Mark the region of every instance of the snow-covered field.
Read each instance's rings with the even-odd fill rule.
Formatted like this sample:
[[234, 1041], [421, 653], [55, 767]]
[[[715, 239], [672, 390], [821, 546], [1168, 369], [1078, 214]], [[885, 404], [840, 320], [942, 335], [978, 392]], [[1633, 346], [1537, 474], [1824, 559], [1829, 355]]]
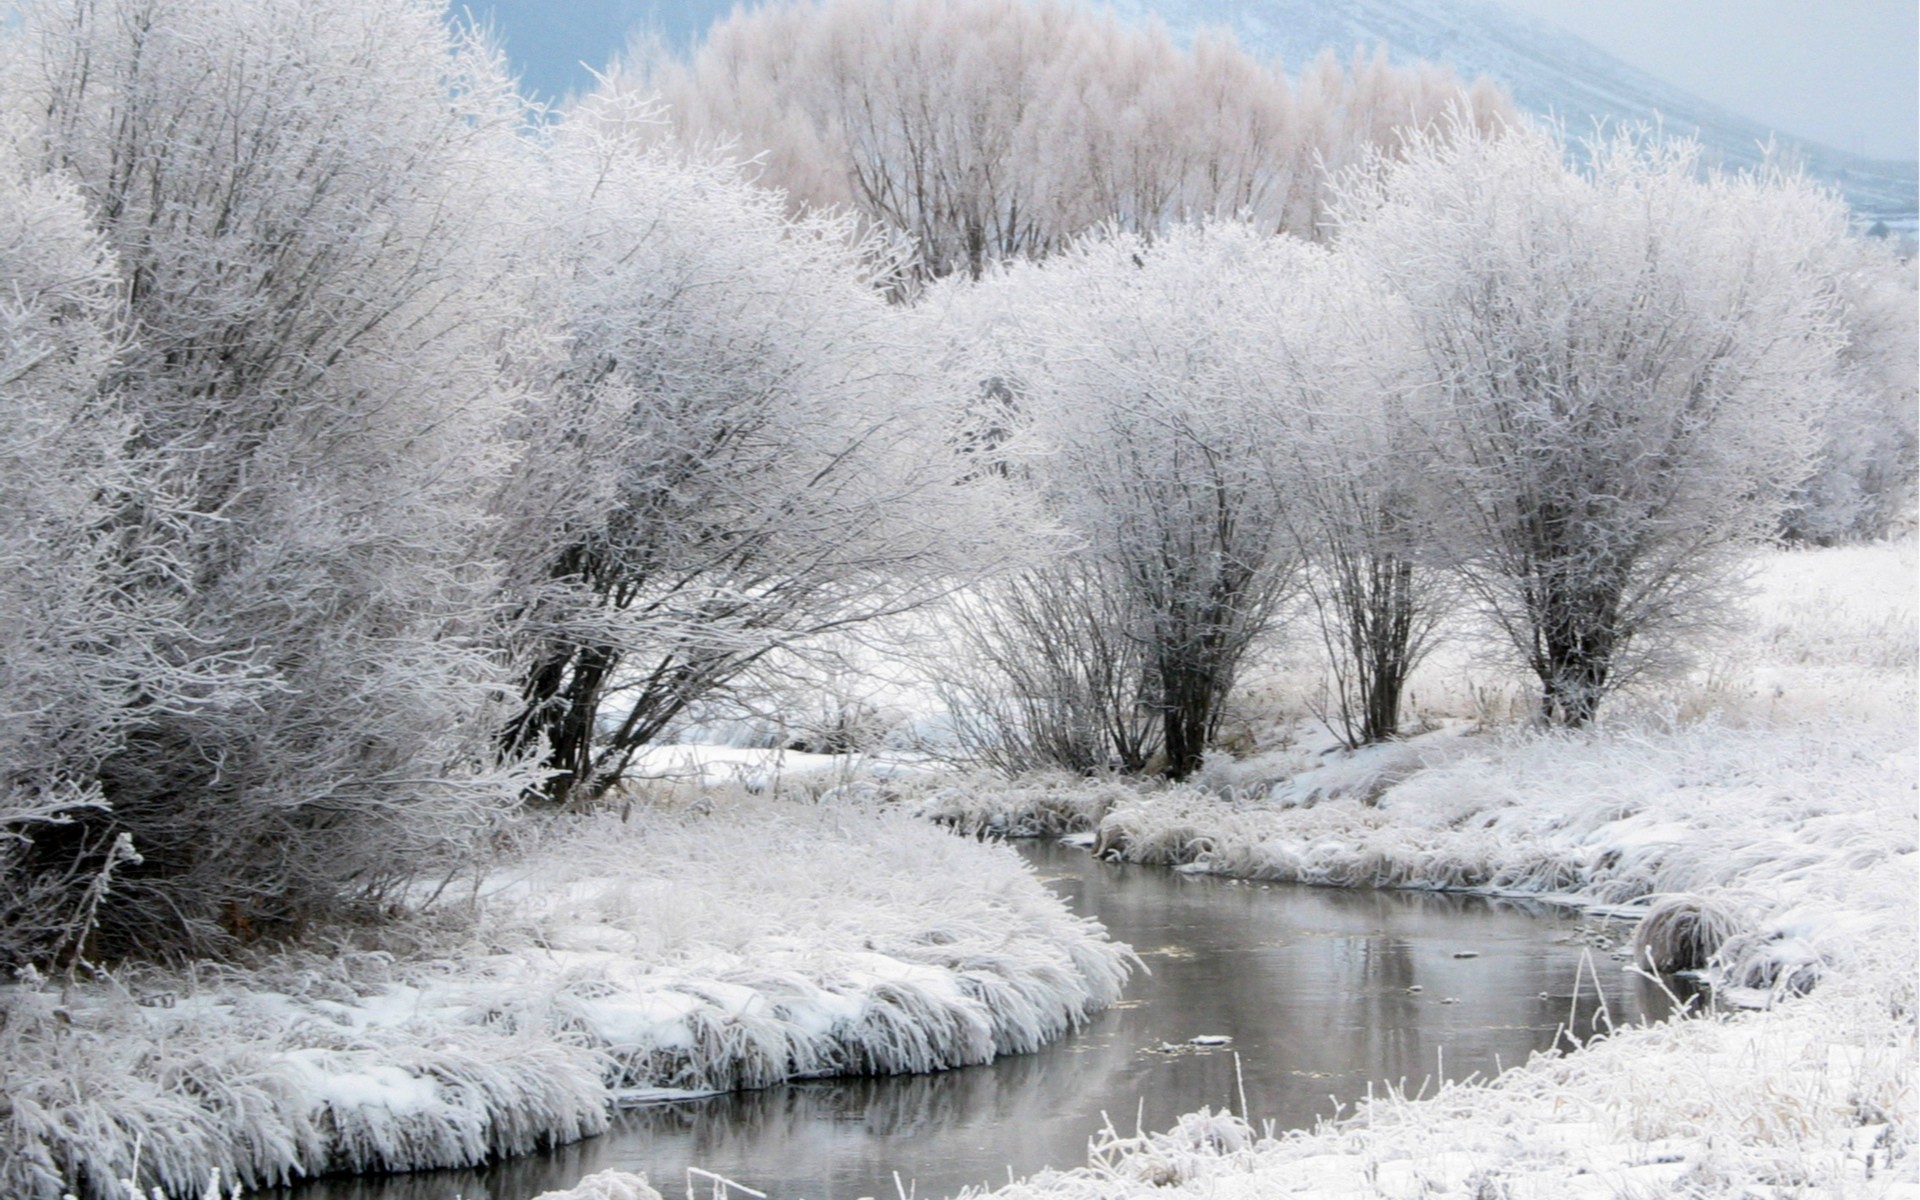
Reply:
[[792, 1076], [936, 1070], [1035, 1048], [1116, 999], [1133, 960], [1094, 925], [1070, 914], [1006, 848], [959, 839], [921, 820], [854, 802], [807, 805], [744, 797], [736, 791], [672, 809], [634, 807], [627, 818], [532, 823], [489, 872], [451, 884], [428, 915], [376, 931], [339, 931], [337, 945], [275, 955], [246, 968], [127, 972], [94, 982], [0, 989], [0, 1196], [54, 1196], [75, 1185], [112, 1195], [123, 1177], [195, 1196], [214, 1178], [257, 1186], [332, 1170], [396, 1170], [473, 1163], [601, 1132], [612, 1102], [759, 1085]]
[[[1297, 734], [1266, 755], [1212, 769], [1207, 786], [1155, 791], [1109, 807], [1098, 840], [1107, 854], [1220, 874], [1354, 886], [1449, 887], [1541, 896], [1648, 919], [1636, 945], [1667, 963], [1700, 963], [1735, 1008], [1704, 1018], [1620, 1033], [1569, 1057], [1539, 1058], [1486, 1084], [1456, 1085], [1422, 1101], [1384, 1096], [1330, 1127], [1263, 1139], [1238, 1116], [1196, 1113], [1171, 1132], [1105, 1136], [1085, 1170], [1030, 1178], [993, 1194], [1006, 1200], [1162, 1195], [1415, 1197], [1920, 1196], [1916, 1151], [1916, 943], [1920, 936], [1920, 760], [1916, 756], [1915, 548], [1911, 537], [1895, 544], [1774, 554], [1763, 564], [1750, 633], [1685, 680], [1626, 705], [1600, 730], [1582, 737], [1476, 727], [1461, 713], [1411, 742], [1346, 755]], [[992, 797], [973, 797], [968, 819], [991, 824]], [[1002, 806], [1016, 814], [1032, 807], [1020, 788]]]
[[[1105, 853], [1194, 871], [1352, 886], [1448, 887], [1537, 896], [1648, 919], [1637, 946], [1666, 966], [1697, 962], [1730, 1005], [1703, 1018], [1636, 1030], [1422, 1098], [1385, 1095], [1319, 1130], [1262, 1134], [1259, 1113], [1195, 1113], [1170, 1131], [1100, 1132], [1087, 1168], [1019, 1181], [994, 1194], [1007, 1200], [1165, 1196], [1602, 1197], [1725, 1196], [1920, 1197], [1915, 1078], [1920, 966], [1920, 737], [1916, 736], [1915, 542], [1911, 539], [1876, 546], [1776, 554], [1765, 560], [1750, 633], [1662, 691], [1619, 702], [1596, 732], [1549, 735], [1501, 721], [1484, 679], [1442, 656], [1421, 681], [1426, 734], [1356, 754], [1333, 749], [1295, 714], [1250, 733], [1246, 758], [1209, 764], [1198, 786], [1145, 788], [1053, 778], [859, 781], [843, 759], [707, 747], [656, 752], [628, 818], [531, 827], [489, 872], [453, 885], [427, 917], [251, 967], [7, 990], [0, 1049], [5, 1194], [55, 1195], [57, 1176], [108, 1182], [132, 1171], [189, 1195], [213, 1174], [259, 1183], [319, 1169], [382, 1169], [470, 1161], [598, 1131], [612, 1099], [747, 1086], [794, 1074], [931, 1069], [1039, 1045], [1119, 994], [1129, 957], [1051, 899], [1009, 853], [940, 830], [1030, 833], [1086, 829]], [[639, 1178], [605, 1173], [558, 1197], [647, 1197]]]
[[1349, 886], [1447, 887], [1536, 896], [1649, 919], [1636, 946], [1666, 966], [1696, 962], [1729, 1004], [1707, 1017], [1621, 1031], [1570, 1056], [1540, 1057], [1491, 1081], [1451, 1086], [1423, 1099], [1384, 1095], [1325, 1128], [1263, 1137], [1258, 1114], [1194, 1113], [1170, 1131], [1100, 1134], [1086, 1169], [1040, 1175], [992, 1193], [999, 1200], [1267, 1196], [1505, 1198], [1723, 1196], [1920, 1197], [1916, 944], [1920, 942], [1920, 761], [1916, 733], [1915, 542], [1773, 554], [1763, 560], [1748, 633], [1658, 692], [1621, 700], [1598, 732], [1552, 736], [1498, 721], [1520, 690], [1445, 654], [1417, 681], [1433, 731], [1403, 743], [1347, 754], [1297, 720], [1257, 731], [1249, 758], [1210, 764], [1197, 787], [1146, 789], [1052, 779], [925, 788], [914, 800], [922, 813], [964, 829], [1046, 832], [1095, 827], [1104, 853], [1204, 872]]

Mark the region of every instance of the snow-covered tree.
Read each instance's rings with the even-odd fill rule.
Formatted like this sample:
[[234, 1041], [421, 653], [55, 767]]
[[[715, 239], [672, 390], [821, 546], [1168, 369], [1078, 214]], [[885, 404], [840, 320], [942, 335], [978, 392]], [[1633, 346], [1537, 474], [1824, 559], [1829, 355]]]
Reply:
[[1288, 278], [1222, 281], [1229, 287], [1260, 287], [1274, 295], [1268, 350], [1272, 385], [1283, 399], [1284, 424], [1271, 432], [1281, 443], [1289, 497], [1283, 519], [1308, 567], [1300, 577], [1328, 653], [1332, 699], [1328, 718], [1350, 747], [1390, 739], [1399, 732], [1401, 699], [1412, 674], [1429, 650], [1452, 591], [1432, 552], [1428, 497], [1417, 484], [1422, 468], [1419, 442], [1410, 436], [1405, 411], [1421, 377], [1404, 303], [1345, 253], [1297, 254]]
[[1821, 452], [1811, 475], [1798, 488], [1785, 518], [1784, 531], [1788, 537], [1824, 544], [1881, 537], [1913, 515], [1920, 458], [1920, 293], [1915, 263], [1882, 242], [1851, 238], [1838, 252], [1828, 271], [1841, 305], [1840, 321], [1845, 343], [1840, 355], [1841, 386], [1835, 403], [1824, 412]]
[[113, 571], [114, 549], [108, 525], [114, 504], [132, 480], [122, 451], [131, 428], [105, 385], [118, 348], [115, 266], [73, 188], [57, 177], [26, 172], [9, 147], [0, 144], [0, 610], [9, 616], [0, 635], [0, 962], [71, 951], [88, 878], [75, 871], [27, 871], [35, 838], [101, 806], [95, 773], [114, 749], [137, 684], [166, 692], [152, 677], [141, 681], [145, 635], [160, 624], [161, 614], [135, 612]]
[[177, 686], [151, 693], [139, 679], [123, 690], [122, 735], [98, 769], [105, 808], [35, 836], [29, 868], [51, 873], [97, 870], [124, 833], [145, 862], [118, 872], [100, 929], [109, 948], [159, 951], [267, 932], [344, 900], [382, 898], [420, 869], [438, 867], [519, 792], [521, 774], [493, 764], [506, 677], [490, 639], [498, 580], [476, 548], [501, 461], [497, 437], [509, 408], [497, 384], [496, 341], [513, 294], [497, 277], [505, 221], [486, 201], [514, 170], [520, 108], [494, 54], [448, 25], [441, 7], [423, 0], [49, 0], [22, 4], [0, 47], [6, 127], [29, 171], [66, 173], [119, 268], [129, 341], [111, 373], [109, 393], [131, 424], [126, 451], [138, 473], [106, 523], [113, 579], [131, 604], [170, 615], [152, 653]]
[[555, 314], [560, 358], [529, 384], [547, 410], [547, 440], [526, 465], [531, 473], [597, 499], [548, 531], [545, 552], [522, 567], [522, 594], [536, 640], [508, 746], [546, 749], [554, 798], [586, 804], [617, 783], [633, 755], [688, 709], [776, 649], [796, 647], [811, 636], [917, 605], [946, 588], [980, 540], [970, 503], [990, 483], [958, 486], [968, 466], [952, 449], [934, 397], [912, 374], [890, 310], [874, 285], [876, 265], [846, 218], [788, 218], [781, 195], [752, 186], [736, 165], [670, 144], [647, 144], [585, 119], [558, 130], [551, 158], [550, 245], [540, 309]]
[[1442, 67], [1392, 67], [1381, 55], [1342, 65], [1329, 56], [1311, 65], [1298, 85], [1215, 34], [1183, 50], [1160, 27], [1135, 28], [1083, 5], [1052, 0], [790, 0], [739, 12], [716, 25], [687, 62], [642, 51], [586, 107], [612, 96], [659, 93], [680, 136], [696, 142], [734, 142], [763, 164], [764, 181], [785, 190], [798, 208], [848, 207], [873, 225], [911, 238], [920, 275], [979, 274], [988, 262], [1047, 254], [1105, 223], [1148, 235], [1181, 220], [1245, 216], [1269, 229], [1313, 238], [1324, 211], [1324, 163], [1343, 164], [1370, 147], [1392, 147], [1403, 130], [1430, 127], [1452, 107], [1465, 106], [1483, 123], [1512, 116], [1511, 103], [1489, 84], [1467, 87]]
[[1290, 257], [1312, 249], [1239, 223], [1175, 228], [1155, 242], [1120, 233], [1083, 242], [1042, 264], [1019, 267], [985, 285], [1007, 315], [1000, 328], [1020, 345], [1013, 363], [1027, 444], [1017, 462], [1038, 488], [1048, 514], [1078, 538], [1089, 569], [1124, 598], [1125, 634], [1140, 645], [1145, 674], [1143, 704], [1160, 716], [1168, 775], [1183, 777], [1197, 768], [1246, 652], [1268, 627], [1295, 583], [1299, 558], [1284, 529], [1285, 463], [1275, 434], [1283, 425], [1265, 346], [1273, 315], [1259, 295], [1233, 283], [1287, 279]]
[[1621, 137], [1594, 149], [1590, 171], [1569, 171], [1557, 138], [1518, 129], [1496, 137], [1460, 129], [1450, 139], [1416, 138], [1400, 160], [1357, 174], [1339, 209], [1341, 246], [1402, 296], [1427, 378], [1409, 415], [1422, 445], [1424, 481], [1445, 504], [1444, 541], [1463, 580], [1540, 681], [1545, 718], [1572, 727], [1589, 723], [1604, 696], [1647, 670], [1674, 666], [1694, 640], [1725, 619], [1747, 546], [1774, 530], [1789, 489], [1809, 471], [1820, 413], [1835, 386], [1833, 299], [1818, 266], [1846, 231], [1838, 203], [1791, 178], [1700, 176], [1693, 147]]

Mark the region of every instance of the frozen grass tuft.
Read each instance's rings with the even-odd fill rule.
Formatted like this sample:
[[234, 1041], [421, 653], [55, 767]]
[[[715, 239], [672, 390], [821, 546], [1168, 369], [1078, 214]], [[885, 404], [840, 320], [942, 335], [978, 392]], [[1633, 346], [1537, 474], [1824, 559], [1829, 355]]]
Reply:
[[1725, 944], [1738, 932], [1754, 923], [1741, 906], [1736, 906], [1723, 899], [1707, 899], [1690, 895], [1667, 896], [1652, 905], [1637, 925], [1633, 942], [1634, 960], [1661, 974], [1707, 969]]
[[61, 992], [27, 981], [0, 992], [0, 1196], [120, 1195], [120, 1179], [189, 1196], [215, 1174], [253, 1189], [331, 1171], [390, 1171], [473, 1164], [599, 1133], [620, 1096], [755, 1087], [798, 1076], [932, 1071], [1037, 1048], [1116, 999], [1134, 961], [1094, 924], [1072, 915], [1006, 847], [957, 838], [903, 812], [846, 801], [816, 806], [717, 794], [711, 804], [527, 825], [517, 848], [489, 873], [448, 888], [461, 902], [380, 930], [336, 931], [337, 945], [285, 951], [247, 967], [130, 974]]
[[917, 815], [971, 836], [1048, 837], [1092, 831], [1116, 805], [1135, 799], [1140, 793], [1140, 785], [1113, 778], [1090, 778], [1062, 773], [1035, 773], [1011, 779], [986, 774], [959, 780], [943, 779], [909, 793], [910, 807]]

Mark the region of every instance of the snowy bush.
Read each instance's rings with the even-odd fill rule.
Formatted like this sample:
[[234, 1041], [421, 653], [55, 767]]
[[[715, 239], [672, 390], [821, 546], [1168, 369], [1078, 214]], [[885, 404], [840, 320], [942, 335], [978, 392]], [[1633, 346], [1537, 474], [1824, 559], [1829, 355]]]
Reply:
[[[1284, 457], [1271, 436], [1285, 423], [1267, 376], [1273, 364], [1260, 348], [1279, 317], [1273, 303], [1318, 261], [1315, 248], [1226, 223], [1172, 229], [1157, 241], [1121, 236], [1087, 239], [1041, 264], [1010, 268], [980, 287], [976, 304], [995, 316], [975, 323], [1011, 346], [973, 346], [976, 375], [1005, 375], [1021, 416], [1020, 439], [1007, 452], [1051, 519], [1068, 531], [1087, 578], [1118, 595], [1116, 638], [1136, 644], [1140, 679], [1118, 678], [1158, 720], [1168, 776], [1180, 779], [1196, 770], [1242, 662], [1293, 594], [1300, 561], [1280, 522], [1287, 503]], [[1008, 628], [1015, 637], [1083, 636], [1090, 621], [1074, 620], [1071, 629]]]
[[0, 40], [4, 129], [29, 170], [69, 178], [117, 273], [125, 343], [106, 382], [124, 418], [131, 479], [112, 494], [100, 549], [114, 602], [165, 615], [140, 674], [99, 691], [92, 703], [118, 704], [119, 735], [97, 770], [104, 806], [36, 831], [24, 869], [32, 879], [98, 878], [125, 833], [142, 861], [123, 861], [99, 909], [95, 951], [162, 953], [286, 931], [343, 901], [391, 899], [422, 865], [455, 856], [525, 785], [523, 773], [490, 765], [505, 676], [491, 639], [497, 580], [479, 545], [510, 402], [498, 385], [494, 351], [514, 294], [497, 277], [510, 223], [491, 201], [515, 166], [521, 108], [495, 58], [424, 0], [115, 0], [79, 5], [24, 3]]
[[924, 785], [906, 798], [910, 809], [917, 815], [971, 836], [1044, 837], [1092, 831], [1115, 806], [1137, 798], [1141, 793], [1136, 786], [1116, 780], [1034, 772], [1013, 777], [978, 776], [959, 780], [942, 780]]
[[[132, 427], [123, 409], [102, 387], [119, 351], [113, 256], [91, 227], [80, 194], [60, 177], [31, 174], [10, 147], [0, 143], [0, 611], [9, 614], [0, 655], [0, 885], [0, 969], [35, 957], [77, 954], [84, 936], [87, 896], [99, 874], [70, 861], [43, 872], [32, 867], [35, 841], [99, 811], [98, 767], [121, 746], [129, 702], [143, 685], [160, 704], [174, 699], [180, 681], [167, 678], [148, 653], [152, 640], [167, 627], [168, 612], [157, 605], [141, 612], [116, 574], [116, 545], [108, 522], [134, 479], [123, 447]], [[149, 555], [141, 569], [165, 570], [164, 556]]]
[[511, 549], [530, 647], [509, 745], [544, 754], [553, 799], [587, 805], [612, 790], [641, 746], [765, 659], [826, 633], [912, 608], [945, 589], [987, 540], [960, 462], [941, 437], [943, 392], [907, 369], [897, 314], [875, 290], [871, 247], [841, 215], [788, 219], [779, 194], [754, 186], [742, 164], [604, 129], [585, 113], [555, 129], [546, 162], [547, 262], [534, 310], [549, 317], [556, 353], [527, 372], [540, 420], [507, 509], [525, 531]]
[[1481, 609], [1541, 683], [1543, 718], [1573, 727], [1589, 723], [1603, 697], [1640, 675], [1675, 669], [1728, 617], [1746, 548], [1774, 532], [1793, 486], [1813, 468], [1821, 416], [1838, 388], [1838, 306], [1817, 264], [1847, 241], [1840, 203], [1795, 179], [1698, 177], [1697, 147], [1624, 136], [1593, 149], [1591, 173], [1568, 171], [1558, 139], [1522, 129], [1491, 137], [1460, 129], [1449, 142], [1415, 138], [1397, 161], [1355, 176], [1339, 210], [1341, 252], [1356, 256], [1404, 299], [1427, 380], [1406, 410], [1424, 454], [1420, 468], [1435, 491], [1441, 543]]

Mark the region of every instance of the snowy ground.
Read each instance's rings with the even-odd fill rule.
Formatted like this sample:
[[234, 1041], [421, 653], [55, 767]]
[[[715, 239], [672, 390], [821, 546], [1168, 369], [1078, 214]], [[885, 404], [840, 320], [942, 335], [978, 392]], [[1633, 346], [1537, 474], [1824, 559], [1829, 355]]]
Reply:
[[84, 1186], [106, 1195], [124, 1177], [196, 1196], [212, 1177], [258, 1185], [330, 1170], [389, 1170], [465, 1164], [600, 1132], [611, 1102], [758, 1085], [797, 1075], [935, 1070], [1035, 1048], [1117, 998], [1132, 957], [1063, 907], [1006, 848], [958, 839], [921, 820], [854, 802], [809, 804], [745, 797], [735, 788], [674, 809], [638, 805], [624, 819], [535, 823], [491, 871], [451, 886], [428, 916], [238, 968], [130, 972], [73, 987], [17, 985], [0, 992], [0, 1196], [27, 1198]]
[[[292, 1167], [426, 1165], [592, 1132], [613, 1093], [750, 1085], [792, 1070], [921, 1069], [1036, 1044], [1116, 995], [1127, 960], [1052, 902], [1008, 854], [939, 831], [1088, 832], [1106, 853], [1199, 871], [1357, 886], [1449, 887], [1532, 895], [1651, 919], [1644, 947], [1671, 964], [1698, 953], [1723, 996], [1750, 1007], [1616, 1036], [1422, 1099], [1385, 1095], [1327, 1128], [1268, 1136], [1252, 1114], [1195, 1113], [1170, 1131], [1100, 1134], [1088, 1167], [1010, 1184], [1004, 1200], [1121, 1197], [1920, 1197], [1915, 1080], [1920, 881], [1914, 542], [1769, 556], [1747, 634], [1665, 689], [1617, 703], [1596, 733], [1544, 736], [1513, 722], [1525, 686], [1447, 650], [1414, 683], [1424, 735], [1353, 755], [1268, 698], [1297, 693], [1313, 666], [1282, 657], [1242, 702], [1241, 759], [1211, 762], [1196, 787], [1150, 788], [1050, 778], [882, 780], [832, 756], [707, 747], [656, 751], [639, 792], [665, 804], [521, 847], [463, 904], [335, 955], [283, 958], [252, 972], [128, 978], [64, 1002], [55, 989], [14, 989], [0, 1040], [7, 1194], [42, 1192], [33, 1154], [79, 1155], [95, 1179], [123, 1172], [135, 1141], [152, 1178], [277, 1178]], [[606, 1173], [555, 1200], [650, 1199], [639, 1178]]]
[[[1770, 555], [1763, 564], [1750, 632], [1665, 689], [1616, 704], [1603, 730], [1584, 736], [1545, 736], [1510, 723], [1525, 688], [1449, 651], [1415, 682], [1431, 732], [1402, 744], [1348, 755], [1295, 716], [1248, 728], [1249, 757], [1211, 764], [1197, 787], [1133, 790], [1053, 779], [919, 789], [913, 801], [924, 814], [961, 828], [1045, 832], [1096, 827], [1105, 853], [1197, 871], [1353, 886], [1451, 887], [1547, 897], [1617, 913], [1649, 916], [1641, 948], [1671, 963], [1696, 953], [1733, 1007], [1702, 1018], [1621, 1032], [1567, 1057], [1541, 1057], [1488, 1083], [1453, 1085], [1423, 1100], [1387, 1095], [1322, 1129], [1264, 1137], [1237, 1114], [1195, 1113], [1170, 1131], [1101, 1134], [1086, 1169], [1024, 1180], [992, 1194], [996, 1200], [1296, 1196], [1413, 1198], [1920, 1197], [1915, 1077], [1920, 811], [1917, 801], [1915, 547], [1911, 538], [1895, 544]], [[1281, 662], [1275, 691], [1300, 683], [1301, 664]]]
[[[1205, 872], [1352, 886], [1448, 887], [1542, 896], [1649, 919], [1640, 947], [1670, 962], [1701, 954], [1724, 999], [1759, 1008], [1622, 1033], [1568, 1057], [1540, 1058], [1487, 1084], [1453, 1087], [1423, 1101], [1384, 1096], [1342, 1123], [1265, 1139], [1234, 1115], [1196, 1114], [1168, 1133], [1105, 1136], [1086, 1170], [1031, 1178], [993, 1194], [1001, 1200], [1190, 1195], [1220, 1199], [1274, 1195], [1400, 1197], [1920, 1196], [1916, 1154], [1916, 940], [1920, 935], [1920, 810], [1917, 806], [1915, 552], [1910, 538], [1898, 544], [1773, 555], [1763, 566], [1751, 633], [1663, 692], [1621, 705], [1605, 729], [1585, 736], [1548, 736], [1513, 727], [1486, 730], [1486, 688], [1456, 685], [1455, 706], [1433, 732], [1403, 744], [1347, 755], [1293, 727], [1260, 756], [1211, 768], [1201, 787], [1157, 790], [1107, 807], [1097, 838], [1105, 853]], [[992, 797], [974, 796], [967, 819], [991, 824]], [[1003, 808], [1024, 813], [1031, 799], [1012, 788]]]

